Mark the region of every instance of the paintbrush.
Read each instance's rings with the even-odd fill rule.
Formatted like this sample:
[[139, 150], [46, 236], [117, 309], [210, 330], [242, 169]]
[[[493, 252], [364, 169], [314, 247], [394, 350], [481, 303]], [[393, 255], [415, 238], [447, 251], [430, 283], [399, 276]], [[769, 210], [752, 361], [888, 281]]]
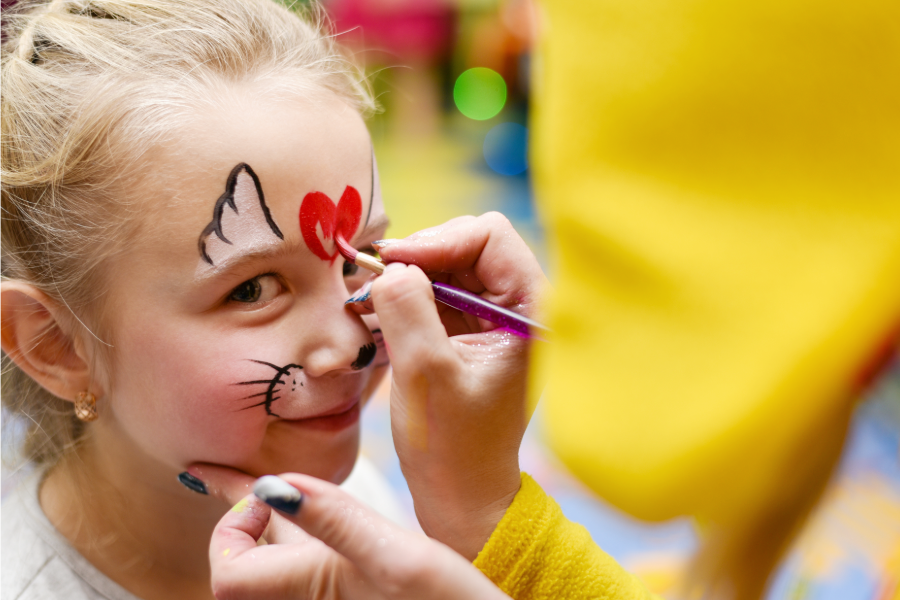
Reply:
[[[486, 320], [506, 328], [514, 333], [528, 337], [533, 337], [532, 330], [548, 332], [548, 328], [535, 321], [504, 307], [493, 303], [472, 292], [450, 285], [437, 282], [431, 282], [436, 300], [450, 307]], [[349, 262], [381, 275], [385, 268], [385, 264], [376, 258], [354, 248], [339, 234], [334, 237], [338, 249], [342, 256]]]

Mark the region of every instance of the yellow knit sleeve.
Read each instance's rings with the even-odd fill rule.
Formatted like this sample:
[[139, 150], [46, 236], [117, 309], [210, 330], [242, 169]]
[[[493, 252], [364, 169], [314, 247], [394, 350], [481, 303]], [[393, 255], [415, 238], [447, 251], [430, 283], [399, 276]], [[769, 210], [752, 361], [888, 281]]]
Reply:
[[626, 571], [596, 545], [585, 528], [566, 519], [557, 503], [543, 492], [539, 485], [527, 474], [522, 473], [522, 488], [473, 564], [485, 574], [507, 594], [516, 600], [560, 598], [573, 599], [643, 600], [654, 598], [644, 587], [637, 578]]

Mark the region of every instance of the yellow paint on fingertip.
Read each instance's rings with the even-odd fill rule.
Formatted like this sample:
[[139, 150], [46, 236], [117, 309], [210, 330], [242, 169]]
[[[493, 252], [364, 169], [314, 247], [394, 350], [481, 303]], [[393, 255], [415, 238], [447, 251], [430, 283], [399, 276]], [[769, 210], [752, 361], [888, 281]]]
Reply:
[[224, 550], [222, 554], [223, 557], [227, 556], [230, 552], [230, 548], [228, 548]]
[[239, 512], [237, 513], [243, 512], [246, 507], [248, 506], [249, 502], [248, 498], [244, 498], [237, 503], [231, 510], [231, 512]]

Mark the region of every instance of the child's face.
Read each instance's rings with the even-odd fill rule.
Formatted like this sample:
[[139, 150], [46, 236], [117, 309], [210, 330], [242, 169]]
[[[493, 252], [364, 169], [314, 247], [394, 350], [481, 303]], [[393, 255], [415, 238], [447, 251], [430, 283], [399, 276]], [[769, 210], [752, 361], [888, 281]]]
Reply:
[[360, 406], [388, 364], [376, 321], [345, 309], [344, 301], [369, 275], [346, 264], [335, 248], [334, 234], [341, 233], [360, 250], [383, 236], [386, 224], [369, 135], [359, 115], [332, 95], [309, 101], [265, 101], [248, 92], [222, 101], [218, 109], [199, 112], [174, 141], [154, 151], [138, 190], [141, 229], [113, 264], [110, 290], [105, 295], [114, 343], [109, 389], [105, 390], [99, 434], [115, 437], [176, 471], [195, 461], [228, 465], [256, 475], [297, 470], [337, 482], [351, 470], [358, 451]]

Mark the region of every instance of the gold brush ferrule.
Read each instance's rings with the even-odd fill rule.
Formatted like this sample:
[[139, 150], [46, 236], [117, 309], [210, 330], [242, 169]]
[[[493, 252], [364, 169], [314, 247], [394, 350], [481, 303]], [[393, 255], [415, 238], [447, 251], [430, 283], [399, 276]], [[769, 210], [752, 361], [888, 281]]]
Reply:
[[383, 273], [385, 267], [384, 263], [372, 256], [363, 252], [358, 252], [354, 261], [359, 266], [369, 270], [379, 275]]

